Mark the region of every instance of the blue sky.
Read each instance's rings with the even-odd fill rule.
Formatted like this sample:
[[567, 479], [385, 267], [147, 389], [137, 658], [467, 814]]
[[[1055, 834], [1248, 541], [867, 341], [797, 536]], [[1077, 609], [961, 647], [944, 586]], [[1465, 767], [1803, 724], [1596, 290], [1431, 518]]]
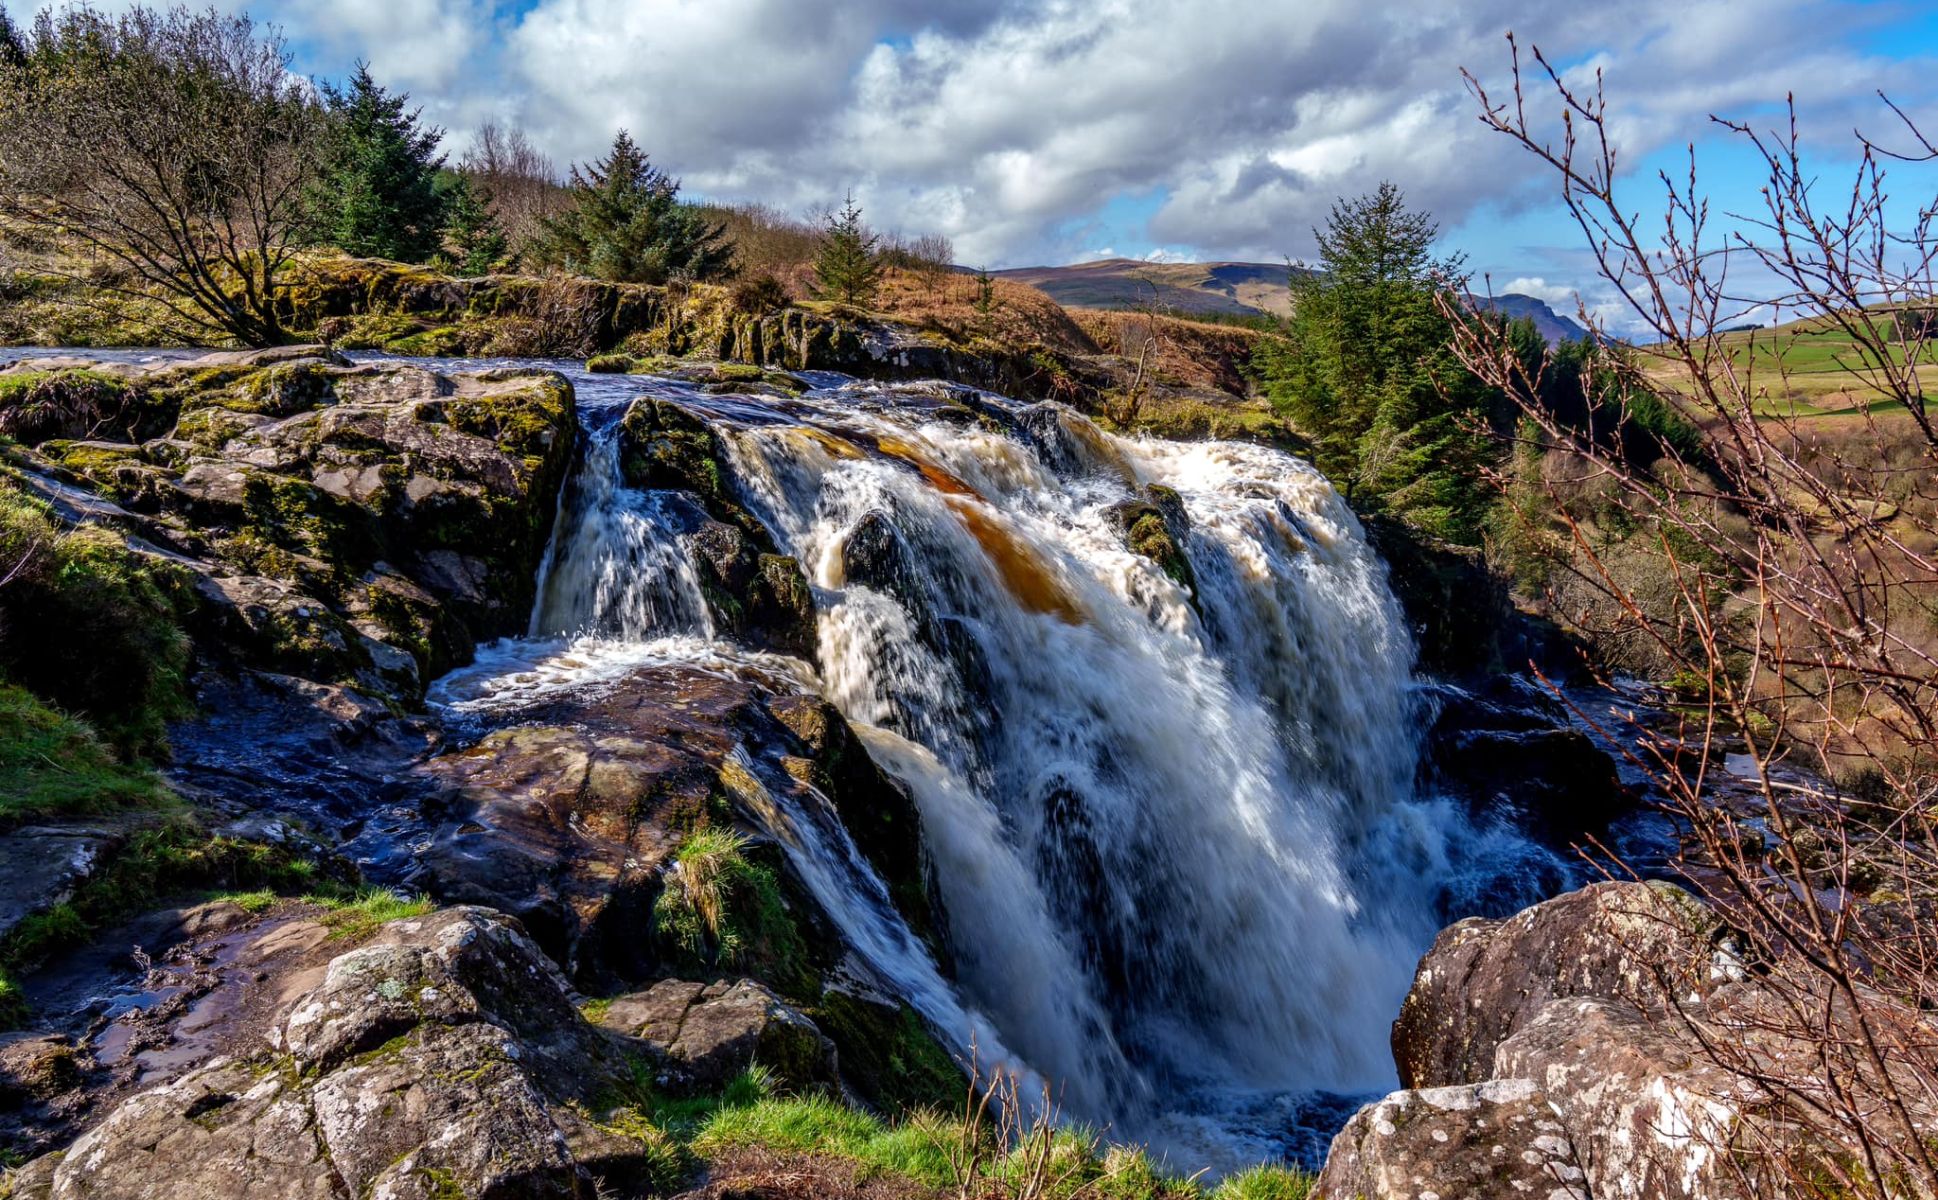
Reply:
[[[1803, 114], [1806, 144], [1829, 173], [1850, 157], [1852, 127], [1885, 128], [1880, 88], [1938, 129], [1938, 5], [1924, 0], [1609, 0], [1578, 6], [1471, 0], [947, 0], [216, 0], [283, 28], [303, 72], [336, 78], [361, 57], [383, 83], [409, 90], [461, 150], [484, 121], [522, 125], [561, 165], [596, 154], [622, 124], [695, 194], [807, 213], [853, 191], [878, 226], [951, 236], [960, 260], [995, 267], [1076, 261], [1101, 255], [1261, 259], [1304, 258], [1332, 200], [1392, 179], [1441, 220], [1448, 246], [1466, 250], [1475, 269], [1560, 303], [1589, 283], [1575, 232], [1531, 158], [1479, 124], [1459, 73], [1464, 66], [1497, 87], [1505, 76], [1509, 29], [1581, 79], [1603, 70], [1634, 204], [1657, 208], [1653, 171], [1678, 162], [1693, 139], [1719, 209], [1753, 204], [1758, 176], [1708, 121], [1710, 113], [1769, 119], [1792, 90]], [[1552, 118], [1553, 101], [1536, 96], [1535, 114]]]

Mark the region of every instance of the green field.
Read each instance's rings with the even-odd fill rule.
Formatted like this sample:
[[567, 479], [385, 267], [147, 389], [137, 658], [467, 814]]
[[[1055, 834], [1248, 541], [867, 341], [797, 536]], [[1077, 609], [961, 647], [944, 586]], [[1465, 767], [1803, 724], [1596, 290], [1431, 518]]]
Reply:
[[[1815, 317], [1771, 328], [1732, 332], [1720, 336], [1716, 342], [1755, 397], [1757, 411], [1772, 416], [1815, 417], [1887, 412], [1903, 408], [1896, 400], [1881, 403], [1881, 390], [1868, 379], [1867, 358], [1850, 332], [1829, 318]], [[1893, 361], [1903, 362], [1907, 353], [1917, 354], [1917, 378], [1926, 389], [1938, 383], [1938, 347], [1928, 342], [1908, 349], [1902, 344], [1893, 345]], [[1692, 391], [1682, 364], [1664, 361], [1648, 374], [1686, 394]], [[1870, 317], [1872, 324], [1888, 343], [1896, 343], [1888, 320]]]

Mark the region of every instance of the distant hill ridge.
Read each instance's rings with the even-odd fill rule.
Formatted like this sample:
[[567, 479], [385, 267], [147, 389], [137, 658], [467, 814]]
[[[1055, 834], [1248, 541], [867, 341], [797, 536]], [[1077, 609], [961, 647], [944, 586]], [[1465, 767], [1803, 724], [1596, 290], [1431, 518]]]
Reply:
[[[1196, 263], [1155, 263], [1121, 257], [1059, 267], [1026, 267], [994, 272], [996, 276], [1035, 286], [1064, 307], [1121, 310], [1156, 302], [1160, 307], [1184, 313], [1288, 315], [1290, 311], [1290, 269], [1285, 263], [1220, 262]], [[1550, 343], [1584, 337], [1583, 327], [1535, 297], [1513, 292], [1493, 297], [1491, 307], [1512, 317], [1528, 317]]]

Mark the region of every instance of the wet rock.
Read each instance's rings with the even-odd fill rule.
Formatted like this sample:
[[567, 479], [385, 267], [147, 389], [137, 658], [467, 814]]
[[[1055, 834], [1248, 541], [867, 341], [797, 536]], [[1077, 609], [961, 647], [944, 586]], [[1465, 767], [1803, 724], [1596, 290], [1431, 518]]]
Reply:
[[778, 1080], [792, 1088], [832, 1087], [837, 1081], [835, 1046], [808, 1017], [784, 1002], [769, 989], [750, 979], [709, 985], [665, 979], [646, 991], [615, 998], [599, 1019], [602, 1025], [648, 1044], [663, 1059], [669, 1084], [696, 1092], [717, 1091], [756, 1062], [774, 1073]]
[[1529, 1196], [1549, 1200], [1589, 1200], [1583, 1171], [1563, 1126], [1555, 1119], [1539, 1086], [1532, 1079], [1512, 1078], [1482, 1083], [1396, 1092], [1358, 1112], [1336, 1137], [1312, 1194], [1319, 1200], [1407, 1200]]
[[809, 788], [833, 804], [917, 931], [933, 929], [917, 815], [907, 795], [881, 775], [839, 713], [782, 677], [759, 683], [681, 667], [657, 665], [598, 688], [575, 689], [523, 710], [524, 725], [488, 733], [472, 745], [434, 756], [413, 773], [438, 791], [428, 804], [438, 827], [418, 856], [411, 885], [453, 902], [490, 904], [514, 912], [583, 989], [610, 992], [612, 983], [643, 978], [661, 968], [649, 936], [663, 868], [689, 830], [739, 814], [768, 821], [777, 797], [790, 797], [812, 812], [824, 803]]
[[812, 597], [798, 561], [794, 557], [758, 552], [756, 542], [736, 527], [710, 520], [688, 541], [698, 569], [702, 593], [719, 626], [750, 645], [810, 658], [814, 652], [815, 632]]
[[272, 1045], [259, 1042], [122, 1101], [62, 1156], [44, 1158], [22, 1173], [34, 1193], [53, 1198], [282, 1197], [591, 1197], [599, 1182], [576, 1146], [607, 1173], [621, 1174], [654, 1151], [643, 1142], [598, 1130], [588, 1115], [621, 1075], [616, 1041], [585, 1023], [571, 1004], [556, 971], [512, 921], [482, 910], [461, 908], [391, 923], [371, 943], [334, 958], [315, 988], [283, 1007]]
[[1145, 498], [1113, 505], [1107, 512], [1125, 538], [1127, 548], [1151, 561], [1191, 596], [1195, 606], [1196, 580], [1185, 547], [1189, 532], [1189, 519], [1179, 495], [1168, 487], [1153, 485], [1145, 489]]
[[1606, 834], [1612, 822], [1637, 810], [1640, 798], [1623, 784], [1614, 758], [1571, 722], [1569, 711], [1543, 686], [1521, 677], [1506, 677], [1470, 688], [1445, 685], [1435, 690], [1435, 718], [1428, 732], [1424, 764], [1428, 787], [1459, 798], [1482, 820], [1499, 820], [1538, 838], [1566, 855], [1589, 838]]
[[125, 838], [125, 831], [110, 825], [93, 823], [25, 826], [0, 834], [0, 939], [4, 937], [22, 921], [68, 899], [76, 888], [89, 880]]
[[1445, 929], [1422, 960], [1393, 1030], [1392, 1045], [1402, 1084], [1416, 1089], [1486, 1081], [1494, 1072], [1496, 1047], [1540, 1013], [1548, 1001], [1571, 997], [1606, 997], [1658, 1008], [1666, 985], [1680, 995], [1697, 994], [1715, 985], [1708, 973], [1718, 921], [1698, 900], [1670, 884], [1599, 883], [1528, 908], [1502, 922], [1471, 918]]

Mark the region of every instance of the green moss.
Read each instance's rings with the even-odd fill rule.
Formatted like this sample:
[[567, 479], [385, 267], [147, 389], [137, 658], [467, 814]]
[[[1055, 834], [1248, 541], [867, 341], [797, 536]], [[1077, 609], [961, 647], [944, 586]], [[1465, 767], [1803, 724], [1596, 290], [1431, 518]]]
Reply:
[[17, 1028], [24, 1023], [30, 1014], [30, 1008], [22, 991], [4, 969], [0, 969], [0, 1030]]
[[88, 724], [45, 705], [24, 689], [0, 681], [0, 829], [27, 820], [103, 812], [118, 808], [159, 805], [170, 799], [165, 786], [151, 770], [119, 760]]
[[82, 368], [0, 373], [0, 431], [30, 446], [55, 437], [82, 437], [139, 441], [158, 436], [174, 421], [174, 408], [141, 385], [120, 376]]
[[968, 1080], [962, 1068], [930, 1032], [920, 1016], [909, 1005], [889, 1006], [830, 990], [810, 1013], [818, 1026], [837, 1044], [843, 1076], [869, 1101], [888, 1112], [959, 1108], [967, 1094]]
[[197, 604], [188, 574], [160, 559], [132, 552], [118, 536], [97, 527], [68, 528], [56, 521], [50, 509], [0, 473], [0, 575], [13, 575], [0, 597], [0, 671], [58, 708], [85, 716], [111, 745], [124, 755], [159, 752], [165, 744], [165, 722], [189, 711], [184, 685], [189, 645], [179, 626]]
[[586, 362], [586, 370], [591, 373], [600, 374], [632, 374], [640, 361], [633, 356], [625, 353], [610, 353], [592, 356]]

